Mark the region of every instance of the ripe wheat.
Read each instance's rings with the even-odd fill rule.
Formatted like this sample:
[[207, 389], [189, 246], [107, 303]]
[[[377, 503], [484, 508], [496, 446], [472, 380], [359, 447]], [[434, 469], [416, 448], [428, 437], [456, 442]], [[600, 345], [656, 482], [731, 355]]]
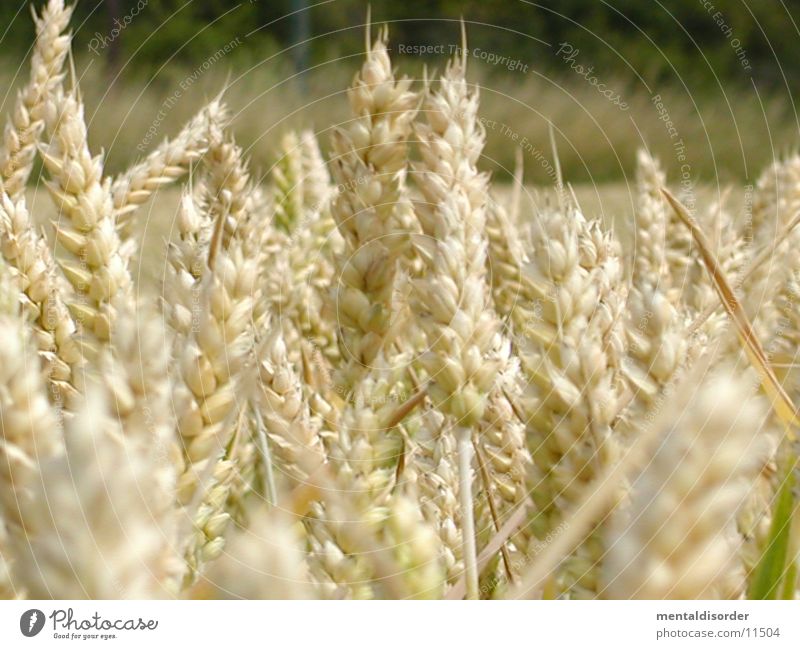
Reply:
[[[557, 202], [524, 210], [517, 190], [507, 203], [482, 166], [485, 133], [479, 114], [479, 90], [469, 82], [465, 57], [448, 62], [441, 77], [418, 84], [392, 69], [387, 30], [380, 30], [348, 92], [351, 117], [335, 127], [328, 152], [310, 131], [288, 133], [275, 145], [279, 161], [261, 183], [234, 137], [222, 95], [201, 108], [183, 129], [112, 180], [100, 155], [92, 155], [80, 87], [63, 85], [71, 8], [50, 0], [37, 17], [30, 79], [15, 102], [0, 151], [0, 590], [4, 597], [493, 598], [524, 592], [543, 597], [577, 598], [798, 596], [797, 527], [784, 512], [798, 458], [794, 410], [752, 394], [770, 364], [793, 401], [800, 399], [795, 353], [800, 336], [800, 290], [794, 230], [776, 241], [800, 208], [799, 158], [776, 162], [757, 183], [750, 243], [730, 199], [696, 207], [704, 238], [686, 226], [665, 200], [666, 175], [651, 155], [640, 152], [630, 264], [612, 232], [580, 209], [557, 168]], [[160, 287], [130, 272], [140, 255], [136, 209], [173, 183], [181, 196]], [[38, 154], [44, 165], [47, 190], [57, 209], [53, 242], [39, 230], [39, 214], [29, 214], [24, 192]], [[751, 337], [736, 343], [718, 299], [723, 275], [741, 294], [746, 318], [726, 299], [740, 329], [764, 342], [763, 358]], [[791, 530], [787, 545], [775, 541], [783, 528]]]

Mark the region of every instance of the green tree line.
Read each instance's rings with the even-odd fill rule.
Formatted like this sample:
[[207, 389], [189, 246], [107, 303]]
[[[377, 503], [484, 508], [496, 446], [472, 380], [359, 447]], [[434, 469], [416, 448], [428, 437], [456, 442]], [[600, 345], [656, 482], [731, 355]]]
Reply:
[[[102, 64], [112, 69], [126, 61], [132, 69], [148, 74], [169, 63], [188, 67], [238, 36], [248, 45], [235, 49], [230, 64], [251, 65], [284, 50], [288, 62], [301, 69], [335, 57], [350, 57], [363, 49], [363, 29], [369, 4], [374, 24], [389, 23], [393, 42], [409, 47], [454, 46], [460, 42], [458, 21], [462, 16], [468, 25], [469, 47], [533, 67], [544, 74], [566, 74], [564, 62], [555, 53], [565, 41], [606, 77], [640, 77], [650, 83], [682, 79], [694, 85], [716, 80], [776, 87], [792, 86], [800, 75], [800, 0], [471, 0], [275, 0], [77, 0], [75, 26], [75, 53], [102, 57]], [[32, 30], [27, 1], [7, 0], [0, 5], [4, 57], [21, 62], [30, 48]], [[510, 73], [498, 64], [497, 74]]]

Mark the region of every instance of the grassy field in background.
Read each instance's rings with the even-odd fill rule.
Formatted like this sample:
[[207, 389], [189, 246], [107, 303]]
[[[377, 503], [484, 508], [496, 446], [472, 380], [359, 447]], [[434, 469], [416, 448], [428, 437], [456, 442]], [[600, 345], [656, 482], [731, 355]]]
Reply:
[[[481, 86], [481, 115], [488, 133], [483, 166], [501, 180], [510, 178], [517, 149], [523, 151], [527, 182], [546, 185], [553, 182], [553, 163], [548, 135], [551, 124], [556, 134], [565, 179], [579, 184], [621, 182], [631, 178], [637, 147], [646, 146], [661, 159], [671, 180], [685, 175], [700, 182], [753, 182], [765, 165], [791, 150], [798, 142], [798, 121], [787, 98], [756, 93], [752, 87], [707, 88], [701, 97], [678, 87], [648, 88], [612, 78], [602, 80], [625, 100], [627, 111], [604, 97], [584, 77], [569, 74], [558, 79], [545, 78], [532, 69], [526, 73], [501, 73], [478, 62], [470, 62], [469, 78]], [[315, 129], [325, 150], [333, 126], [348, 118], [346, 91], [360, 57], [323, 65], [303, 75], [302, 84], [283, 61], [269, 59], [248, 70], [228, 70], [223, 59], [206, 72], [165, 68], [152, 82], [137, 77], [135, 70], [123, 68], [116, 79], [104, 76], [95, 60], [77, 61], [86, 103], [92, 147], [106, 151], [109, 169], [115, 171], [153, 148], [166, 136], [174, 135], [203, 102], [227, 86], [226, 99], [234, 113], [233, 129], [259, 172], [266, 174], [274, 161], [276, 145], [282, 133], [291, 128], [308, 127]], [[398, 60], [399, 69], [421, 79], [422, 71], [419, 60]], [[1, 110], [8, 110], [15, 93], [10, 89], [3, 98]], [[17, 69], [18, 61], [6, 69]]]

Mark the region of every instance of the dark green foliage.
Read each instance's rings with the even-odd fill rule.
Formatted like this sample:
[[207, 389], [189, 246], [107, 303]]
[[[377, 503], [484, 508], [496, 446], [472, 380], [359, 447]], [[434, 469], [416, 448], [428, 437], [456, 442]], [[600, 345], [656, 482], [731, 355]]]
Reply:
[[[798, 1], [710, 0], [706, 6], [701, 0], [541, 0], [537, 2], [515, 0], [371, 0], [373, 22], [391, 24], [393, 42], [414, 45], [459, 43], [458, 19], [463, 16], [469, 27], [470, 46], [527, 62], [545, 74], [565, 74], [563, 63], [554, 54], [558, 43], [569, 40], [604, 76], [623, 77], [643, 76], [648, 83], [683, 80], [694, 85], [720, 80], [749, 83], [751, 75], [759, 85], [785, 86], [799, 80]], [[306, 5], [311, 36], [307, 59], [312, 65], [332, 56], [355, 54], [363, 48], [363, 28], [368, 4], [366, 0], [335, 0], [315, 5], [315, 0], [150, 0], [106, 50], [112, 65], [121, 65], [133, 57], [137, 71], [153, 71], [169, 60], [187, 66], [210, 55], [221, 45], [239, 36], [249, 44], [232, 57], [252, 63], [295, 43], [302, 30], [299, 21], [288, 14]], [[140, 0], [80, 0], [76, 12], [76, 53], [80, 55], [97, 35], [108, 36], [115, 22], [130, 15]], [[27, 5], [23, 0], [0, 2], [0, 25], [9, 28], [3, 36], [4, 54], [20, 61], [29, 48], [32, 32]], [[537, 38], [556, 47], [544, 47]], [[749, 69], [740, 60], [746, 58]]]

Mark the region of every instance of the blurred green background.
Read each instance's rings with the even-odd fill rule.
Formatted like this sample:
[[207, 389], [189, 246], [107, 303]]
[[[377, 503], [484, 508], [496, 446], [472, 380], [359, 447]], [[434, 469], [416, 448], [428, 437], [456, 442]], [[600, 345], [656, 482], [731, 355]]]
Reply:
[[[574, 182], [610, 182], [629, 178], [636, 148], [645, 144], [661, 157], [673, 180], [753, 182], [762, 166], [797, 145], [799, 126], [794, 103], [800, 78], [800, 0], [546, 0], [541, 2], [469, 0], [393, 1], [331, 0], [317, 3], [294, 0], [79, 0], [73, 23], [75, 59], [90, 112], [93, 144], [106, 150], [112, 170], [149, 150], [199, 108], [199, 104], [228, 83], [228, 98], [236, 113], [235, 129], [257, 166], [267, 172], [280, 134], [290, 127], [311, 126], [325, 143], [329, 128], [347, 117], [346, 87], [361, 60], [368, 3], [374, 24], [388, 23], [394, 63], [409, 76], [421, 77], [423, 68], [442, 69], [452, 48], [460, 43], [460, 17], [467, 25], [471, 79], [482, 86], [482, 110], [489, 138], [484, 165], [500, 178], [508, 178], [518, 150], [522, 150], [528, 180], [549, 183], [551, 156], [547, 133], [553, 126], [565, 175]], [[13, 91], [25, 78], [33, 30], [27, 3], [8, 0], [0, 5], [5, 109], [11, 105]], [[417, 47], [429, 47], [433, 53], [417, 56]], [[153, 129], [159, 109], [166, 114]]]

